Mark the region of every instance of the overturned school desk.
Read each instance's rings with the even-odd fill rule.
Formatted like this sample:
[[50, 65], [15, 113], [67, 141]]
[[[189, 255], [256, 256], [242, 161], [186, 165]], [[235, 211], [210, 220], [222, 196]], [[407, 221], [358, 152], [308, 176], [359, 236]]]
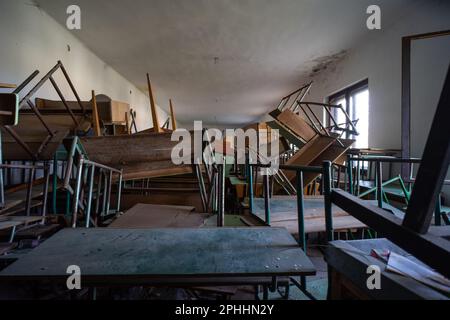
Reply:
[[[434, 300], [449, 299], [450, 297], [414, 279], [394, 273], [386, 271], [386, 263], [369, 255], [373, 249], [382, 250], [387, 250], [409, 258], [415, 261], [419, 261], [402, 249], [386, 239], [371, 239], [369, 240], [362, 240], [344, 241], [340, 240], [330, 242], [328, 247], [325, 252], [325, 259], [329, 266], [330, 279], [329, 298], [334, 300], [347, 299], [355, 299], [410, 300], [414, 299]], [[381, 272], [380, 285], [380, 289], [376, 289], [370, 290], [367, 285], [368, 276], [372, 275], [367, 273], [368, 267], [372, 265], [378, 266]]]
[[[270, 226], [275, 227], [284, 227], [292, 234], [298, 234], [298, 218], [297, 201], [296, 196], [273, 196], [270, 200]], [[325, 213], [324, 200], [323, 196], [304, 196], [304, 207], [305, 211], [304, 215], [305, 233], [310, 233], [325, 232]], [[338, 207], [333, 204], [333, 222], [334, 230], [338, 231], [341, 230], [366, 228], [365, 225]], [[265, 221], [265, 210], [264, 199], [258, 198], [253, 198], [253, 215], [257, 216], [260, 220]]]
[[[64, 284], [67, 279], [67, 266], [76, 265], [80, 267], [82, 286], [113, 285], [159, 285], [168, 282], [172, 285], [214, 285], [229, 284], [229, 278], [238, 278], [235, 282], [239, 284], [253, 283], [257, 277], [300, 276], [314, 275], [316, 271], [311, 261], [300, 248], [295, 240], [284, 228], [248, 228], [152, 229], [148, 230], [103, 228], [87, 229], [64, 229], [30, 252], [0, 272], [0, 283], [29, 280], [52, 280]], [[213, 277], [214, 283], [209, 282]]]
[[191, 228], [203, 226], [205, 219], [209, 216], [206, 214], [202, 214], [194, 212], [195, 208], [187, 206], [156, 205], [150, 204], [144, 204], [138, 203], [123, 214], [117, 217], [108, 227], [113, 228], [133, 228], [138, 229], [161, 228], [177, 228], [186, 227]]

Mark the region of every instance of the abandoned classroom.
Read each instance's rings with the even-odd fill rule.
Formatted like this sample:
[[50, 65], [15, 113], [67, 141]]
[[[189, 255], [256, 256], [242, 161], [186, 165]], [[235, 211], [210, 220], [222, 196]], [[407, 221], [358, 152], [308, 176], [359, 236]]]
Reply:
[[0, 0], [0, 300], [367, 300], [449, 300], [450, 289], [450, 129], [450, 2], [437, 0], [276, 0], [174, 0], [93, 0]]

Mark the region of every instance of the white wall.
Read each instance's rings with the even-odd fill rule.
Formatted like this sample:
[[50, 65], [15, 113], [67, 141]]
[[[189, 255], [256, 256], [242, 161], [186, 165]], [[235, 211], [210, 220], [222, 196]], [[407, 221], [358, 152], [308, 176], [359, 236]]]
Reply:
[[[91, 100], [91, 90], [108, 95], [113, 99], [129, 103], [137, 113], [137, 126], [139, 131], [152, 126], [148, 95], [141, 91], [113, 69], [106, 64], [74, 36], [77, 31], [70, 31], [58, 23], [29, 0], [0, 0], [0, 82], [13, 83], [19, 84], [36, 69], [40, 71], [39, 79], [61, 59], [70, 76], [82, 100]], [[47, 84], [35, 95], [38, 97], [52, 99], [59, 99], [52, 86]], [[56, 79], [67, 100], [75, 100], [59, 71]], [[159, 108], [158, 116], [161, 126], [167, 117], [166, 112]]]
[[[422, 2], [410, 8], [398, 17], [397, 23], [390, 25], [382, 25], [382, 30], [372, 32], [370, 36], [365, 38], [356, 46], [340, 61], [312, 79], [314, 83], [308, 101], [323, 101], [330, 95], [361, 80], [368, 78], [370, 95], [369, 100], [370, 107], [369, 124], [369, 147], [380, 148], [401, 149], [401, 38], [405, 36], [450, 29], [450, 1], [435, 1], [431, 0]], [[411, 59], [411, 156], [421, 157], [441, 91], [445, 75], [450, 63], [450, 36], [435, 39], [414, 41], [412, 46]], [[447, 204], [450, 198], [450, 188], [446, 186], [443, 190]], [[396, 165], [394, 171], [399, 169]]]
[[[351, 49], [344, 59], [312, 79], [314, 83], [308, 100], [317, 101], [323, 101], [327, 96], [368, 77], [369, 81], [370, 98], [369, 147], [401, 149], [401, 37], [410, 35], [434, 31], [450, 29], [450, 1], [422, 1], [402, 13], [393, 25], [382, 25], [382, 30], [372, 31], [370, 36], [360, 40], [359, 45]], [[412, 105], [420, 104], [427, 111], [431, 103], [436, 102], [441, 88], [436, 87], [442, 79], [442, 72], [435, 74], [436, 70], [444, 71], [448, 67], [450, 43], [446, 42], [440, 46], [434, 46], [434, 50], [441, 50], [442, 52], [429, 56], [430, 50], [417, 50], [413, 48], [413, 62], [423, 61], [430, 57], [427, 66], [423, 65], [420, 72], [426, 81], [422, 82], [423, 86], [415, 86], [413, 81]], [[413, 129], [426, 129], [426, 125], [422, 127], [413, 124]], [[427, 104], [419, 103], [421, 99], [431, 102]], [[425, 130], [421, 130], [420, 135], [425, 134]], [[413, 77], [417, 74], [413, 69]], [[421, 122], [420, 117], [417, 121]]]

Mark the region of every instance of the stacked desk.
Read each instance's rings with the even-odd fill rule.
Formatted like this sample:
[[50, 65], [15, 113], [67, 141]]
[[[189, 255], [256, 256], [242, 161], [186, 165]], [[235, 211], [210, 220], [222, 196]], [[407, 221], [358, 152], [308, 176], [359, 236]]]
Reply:
[[28, 280], [51, 280], [65, 285], [68, 275], [66, 271], [68, 266], [75, 265], [80, 266], [82, 286], [149, 285], [171, 285], [175, 286], [194, 285], [210, 285], [255, 284], [258, 280], [265, 281], [282, 276], [301, 276], [314, 275], [316, 271], [311, 261], [299, 247], [296, 241], [284, 228], [205, 228], [151, 229], [147, 230], [102, 228], [90, 229], [64, 229], [0, 272], [0, 282], [10, 282]]

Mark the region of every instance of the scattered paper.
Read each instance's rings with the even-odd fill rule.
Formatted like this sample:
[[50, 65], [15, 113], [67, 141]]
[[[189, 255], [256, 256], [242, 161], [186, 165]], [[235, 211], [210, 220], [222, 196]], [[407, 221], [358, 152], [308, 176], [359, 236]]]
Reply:
[[395, 253], [396, 252], [390, 252], [386, 269], [388, 271], [397, 273], [414, 279], [420, 282], [443, 292], [450, 293], [450, 280], [428, 267], [424, 265], [417, 263], [406, 257]]

